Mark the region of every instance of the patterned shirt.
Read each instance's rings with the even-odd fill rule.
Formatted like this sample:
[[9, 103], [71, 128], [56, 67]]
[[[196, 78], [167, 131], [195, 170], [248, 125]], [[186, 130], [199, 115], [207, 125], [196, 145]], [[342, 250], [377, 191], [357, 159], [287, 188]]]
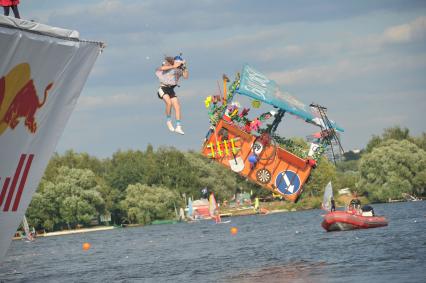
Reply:
[[181, 76], [183, 76], [183, 71], [180, 69], [172, 68], [174, 69], [166, 70], [167, 71], [157, 70], [156, 73], [155, 73], [158, 78], [160, 83], [163, 85], [173, 86], [178, 84], [178, 82]]

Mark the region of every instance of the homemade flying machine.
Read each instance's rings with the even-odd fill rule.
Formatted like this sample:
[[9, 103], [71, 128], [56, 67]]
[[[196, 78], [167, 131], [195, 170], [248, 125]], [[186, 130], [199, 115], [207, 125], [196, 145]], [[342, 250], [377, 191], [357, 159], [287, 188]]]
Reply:
[[[333, 141], [339, 145], [339, 150], [342, 150], [336, 131], [344, 132], [342, 128], [328, 118], [326, 114], [326, 108], [315, 104], [307, 106], [285, 92], [280, 90], [277, 84], [250, 66], [245, 64], [242, 71], [230, 85], [227, 92], [228, 77], [223, 76], [224, 91], [223, 95], [210, 96], [205, 99], [205, 106], [209, 110], [210, 122], [210, 128], [203, 143], [202, 154], [220, 163], [235, 172], [253, 181], [263, 187], [295, 203], [303, 190], [303, 186], [320, 157], [324, 152], [327, 146], [331, 146]], [[286, 112], [298, 117], [309, 123], [320, 127], [320, 132], [315, 136], [316, 140], [312, 142], [309, 149], [298, 149], [292, 141], [284, 139], [275, 133]], [[238, 102], [233, 101], [236, 95], [243, 95], [252, 99], [252, 108], [258, 108], [262, 102], [275, 107], [271, 111], [264, 113], [252, 120], [248, 119], [247, 115], [250, 109], [241, 107]], [[268, 120], [272, 120], [271, 124], [264, 124]]]

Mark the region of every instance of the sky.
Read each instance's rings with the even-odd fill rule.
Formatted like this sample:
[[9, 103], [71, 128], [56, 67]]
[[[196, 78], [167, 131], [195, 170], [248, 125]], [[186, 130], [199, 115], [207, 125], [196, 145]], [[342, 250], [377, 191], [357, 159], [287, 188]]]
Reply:
[[[199, 150], [210, 123], [204, 103], [206, 96], [218, 94], [224, 72], [232, 79], [246, 62], [277, 82], [285, 90], [307, 105], [313, 102], [328, 107], [328, 116], [346, 130], [340, 137], [345, 150], [364, 148], [373, 135], [380, 135], [385, 128], [396, 126], [407, 127], [412, 135], [417, 136], [426, 131], [423, 119], [426, 108], [426, 1], [404, 0], [359, 0], [355, 1], [325, 0], [276, 1], [270, 0], [133, 0], [24, 0], [19, 6], [21, 17], [50, 25], [79, 31], [81, 39], [104, 41], [108, 45], [98, 59], [58, 144], [57, 150], [60, 154], [69, 149], [104, 158], [119, 150], [145, 150], [149, 143], [155, 147], [172, 146], [182, 150]], [[190, 78], [182, 81], [176, 91], [181, 103], [183, 115], [184, 136], [169, 132], [165, 124], [164, 103], [157, 98], [158, 81], [153, 73], [163, 60], [164, 55], [178, 55], [181, 51], [187, 62]], [[304, 137], [317, 131], [317, 128], [290, 115], [284, 118], [277, 131], [284, 137]], [[243, 104], [250, 102], [243, 98], [236, 98]], [[271, 110], [263, 104], [262, 109]]]

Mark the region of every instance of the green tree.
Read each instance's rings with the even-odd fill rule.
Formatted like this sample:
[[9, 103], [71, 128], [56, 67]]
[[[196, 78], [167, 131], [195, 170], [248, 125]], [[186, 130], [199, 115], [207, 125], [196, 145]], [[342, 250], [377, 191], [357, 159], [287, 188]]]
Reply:
[[414, 137], [412, 140], [415, 144], [424, 150], [426, 150], [426, 133], [423, 132], [421, 136], [417, 137]]
[[360, 179], [357, 186], [360, 191], [368, 194], [370, 200], [375, 201], [386, 201], [389, 199], [401, 199], [401, 193], [418, 194], [423, 194], [426, 181], [424, 177], [426, 173], [423, 173], [426, 167], [426, 152], [413, 143], [407, 140], [396, 140], [390, 139], [380, 144], [380, 146], [374, 148], [370, 153], [366, 154], [361, 158], [360, 165]]
[[70, 224], [87, 223], [91, 222], [89, 221], [94, 218], [96, 214], [96, 209], [90, 204], [88, 200], [79, 196], [75, 195], [71, 195], [64, 198], [64, 199], [60, 208], [60, 213], [64, 221], [70, 226]]
[[110, 164], [106, 178], [108, 183], [111, 187], [115, 188], [122, 192], [126, 189], [129, 184], [141, 183], [145, 183], [145, 161], [143, 152], [138, 150], [138, 151], [129, 150], [127, 151], [119, 151], [114, 153]]
[[396, 140], [402, 140], [411, 139], [408, 128], [402, 128], [398, 126], [393, 126], [395, 127], [386, 128], [383, 133], [381, 137], [380, 136], [376, 136], [374, 135], [368, 143], [366, 147], [366, 151], [367, 153], [371, 152], [374, 148], [379, 146], [384, 142], [391, 139]]
[[382, 133], [382, 137], [384, 141], [392, 139], [397, 140], [402, 140], [409, 139], [410, 137], [408, 128], [402, 128], [398, 126], [394, 126], [394, 127], [387, 128], [385, 129], [383, 135]]
[[28, 209], [28, 216], [31, 223], [37, 225], [37, 228], [45, 228], [49, 230], [58, 229], [65, 223], [69, 227], [79, 224], [88, 224], [90, 220], [105, 212], [105, 202], [99, 192], [100, 187], [97, 181], [95, 174], [89, 169], [77, 169], [63, 166], [57, 169], [58, 174], [49, 181], [43, 179]]
[[61, 193], [55, 186], [52, 182], [48, 181], [42, 179], [42, 180], [37, 191], [34, 195], [29, 206], [26, 213], [28, 217], [28, 221], [36, 227], [36, 229], [45, 229], [49, 231], [53, 231], [58, 224], [60, 224], [62, 221], [59, 210], [60, 208], [60, 202], [57, 200]]
[[413, 187], [413, 194], [419, 196], [426, 196], [426, 168], [425, 168], [420, 172], [418, 172], [415, 176], [412, 181]]
[[235, 193], [237, 189], [248, 192], [252, 190], [257, 191], [260, 187], [219, 164], [205, 157], [198, 153], [193, 152], [189, 152], [184, 155], [191, 165], [192, 165], [194, 173], [192, 191], [193, 196], [197, 197], [201, 197], [200, 190], [201, 188], [206, 187], [215, 194], [217, 201], [221, 202], [224, 200], [229, 200]]
[[50, 160], [44, 175], [44, 179], [49, 180], [53, 179], [58, 173], [57, 171], [60, 167], [65, 166], [71, 168], [85, 169], [89, 169], [97, 175], [100, 176], [105, 176], [105, 161], [101, 160], [86, 153], [76, 153], [72, 150], [67, 150], [62, 156], [55, 152]]
[[176, 190], [181, 193], [185, 192], [187, 187], [193, 186], [194, 178], [194, 170], [192, 166], [185, 157], [183, 153], [173, 148], [160, 147], [157, 152], [156, 161], [157, 166], [156, 167], [159, 175], [158, 182], [155, 184]]
[[350, 160], [338, 162], [337, 161], [336, 168], [339, 172], [346, 172], [350, 171], [354, 172], [358, 171], [358, 169], [359, 159], [357, 160]]
[[362, 152], [356, 153], [355, 152], [351, 150], [352, 151], [345, 152], [343, 155], [345, 160], [348, 161], [352, 161], [359, 160], [361, 156]]
[[157, 156], [153, 149], [152, 145], [149, 144], [147, 147], [144, 158], [145, 165], [144, 172], [146, 182], [148, 185], [159, 184], [161, 183], [162, 171], [161, 173], [158, 169]]
[[347, 171], [345, 172], [337, 172], [336, 179], [334, 183], [333, 182], [333, 187], [337, 190], [339, 190], [345, 188], [349, 188], [354, 191], [359, 180], [359, 173], [356, 171]]
[[325, 187], [329, 181], [335, 182], [336, 178], [336, 168], [333, 163], [327, 160], [326, 157], [321, 157], [320, 161], [315, 169], [311, 171], [311, 174], [308, 180], [304, 186], [304, 195], [317, 196], [321, 196], [324, 192]]
[[121, 203], [124, 211], [126, 212], [128, 221], [132, 223], [146, 224], [150, 223], [154, 220], [168, 219], [175, 218], [175, 206], [178, 208], [184, 206], [184, 202], [177, 192], [163, 187], [151, 186], [137, 183], [133, 185], [129, 185], [126, 191], [126, 197]]

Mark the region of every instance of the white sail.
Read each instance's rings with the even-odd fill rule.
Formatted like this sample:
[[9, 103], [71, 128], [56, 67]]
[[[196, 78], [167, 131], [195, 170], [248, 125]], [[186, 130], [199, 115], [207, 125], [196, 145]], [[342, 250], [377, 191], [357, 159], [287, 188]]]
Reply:
[[222, 221], [220, 217], [218, 205], [215, 198], [213, 193], [211, 193], [209, 199], [209, 209], [210, 217], [214, 219], [217, 223]]
[[190, 196], [188, 199], [188, 216], [191, 220], [193, 217], [193, 210], [192, 199]]
[[27, 237], [28, 237], [29, 234], [30, 236], [30, 232], [28, 223], [26, 218], [24, 214], [23, 220], [22, 222], [26, 238]]
[[215, 214], [216, 210], [216, 201], [214, 196], [212, 192], [209, 197], [209, 213], [212, 218]]
[[333, 197], [333, 191], [331, 181], [327, 184], [327, 185], [324, 192], [323, 200], [322, 205], [322, 209], [330, 211], [331, 209], [331, 200]]
[[103, 48], [103, 43], [83, 41], [78, 38], [78, 32], [53, 27], [15, 18], [0, 16], [0, 157], [0, 262], [4, 257], [12, 238], [20, 223], [43, 174], [45, 169], [75, 105], [87, 78], [98, 56]]

